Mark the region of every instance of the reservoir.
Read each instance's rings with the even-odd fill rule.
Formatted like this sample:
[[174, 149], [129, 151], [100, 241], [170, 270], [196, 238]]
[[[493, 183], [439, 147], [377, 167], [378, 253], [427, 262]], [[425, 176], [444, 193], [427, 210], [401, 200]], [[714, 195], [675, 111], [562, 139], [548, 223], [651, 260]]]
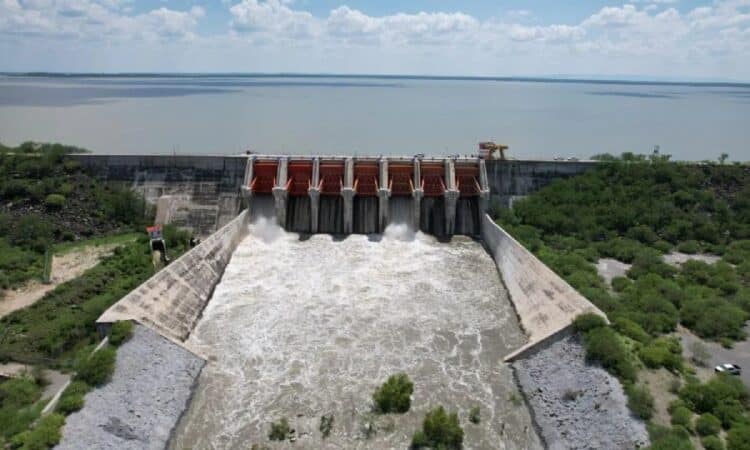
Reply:
[[511, 145], [510, 155], [517, 158], [587, 157], [604, 152], [617, 154], [627, 151], [650, 154], [655, 144], [676, 159], [693, 160], [715, 159], [726, 151], [732, 160], [749, 160], [750, 85], [633, 84], [590, 82], [541, 82], [474, 79], [437, 79], [386, 77], [327, 78], [322, 76], [145, 76], [49, 77], [0, 76], [0, 143], [13, 146], [27, 140], [60, 142], [83, 147], [98, 153], [231, 154], [251, 149], [268, 154], [410, 155], [421, 152], [429, 155], [472, 154], [480, 140], [494, 140]]

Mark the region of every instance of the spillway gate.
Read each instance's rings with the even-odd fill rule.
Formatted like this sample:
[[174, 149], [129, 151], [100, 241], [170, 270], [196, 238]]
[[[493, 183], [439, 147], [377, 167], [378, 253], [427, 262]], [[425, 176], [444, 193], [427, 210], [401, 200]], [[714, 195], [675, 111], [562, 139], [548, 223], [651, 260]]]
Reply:
[[255, 202], [272, 202], [276, 221], [290, 231], [306, 233], [358, 234], [381, 233], [390, 223], [402, 223], [431, 234], [446, 236], [455, 234], [480, 235], [480, 219], [487, 208], [490, 194], [485, 161], [479, 158], [365, 157], [318, 156], [276, 156], [250, 155], [247, 160], [242, 188], [243, 196], [251, 206]]

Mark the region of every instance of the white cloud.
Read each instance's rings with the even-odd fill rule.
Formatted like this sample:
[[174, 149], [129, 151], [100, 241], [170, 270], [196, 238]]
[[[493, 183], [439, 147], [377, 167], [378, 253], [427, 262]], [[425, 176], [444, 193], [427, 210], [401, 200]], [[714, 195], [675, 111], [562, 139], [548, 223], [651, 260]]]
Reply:
[[136, 39], [192, 38], [199, 19], [205, 15], [205, 10], [199, 6], [193, 6], [189, 11], [179, 11], [162, 7], [142, 14], [132, 15], [127, 12], [129, 0], [21, 0], [3, 0], [0, 4], [0, 33], [30, 35], [53, 38], [62, 36], [93, 40], [105, 38]]

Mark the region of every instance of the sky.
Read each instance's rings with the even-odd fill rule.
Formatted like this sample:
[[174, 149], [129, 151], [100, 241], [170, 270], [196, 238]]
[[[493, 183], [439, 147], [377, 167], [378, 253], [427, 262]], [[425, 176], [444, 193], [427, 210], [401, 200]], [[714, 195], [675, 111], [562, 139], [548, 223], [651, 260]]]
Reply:
[[750, 81], [750, 0], [633, 0], [624, 3], [607, 0], [471, 0], [93, 0], [0, 0], [0, 71], [105, 72], [223, 72], [381, 74], [493, 76], [580, 76], [584, 77], [685, 80]]

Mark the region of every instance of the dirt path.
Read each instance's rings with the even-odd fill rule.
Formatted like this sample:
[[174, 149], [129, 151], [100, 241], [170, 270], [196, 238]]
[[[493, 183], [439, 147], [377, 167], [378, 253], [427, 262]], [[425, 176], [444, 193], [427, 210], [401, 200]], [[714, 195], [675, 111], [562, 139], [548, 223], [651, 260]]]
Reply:
[[52, 276], [50, 284], [45, 284], [37, 280], [32, 280], [25, 285], [15, 290], [5, 291], [0, 294], [0, 318], [34, 303], [40, 299], [48, 292], [52, 290], [58, 285], [80, 276], [86, 271], [94, 266], [104, 257], [112, 253], [115, 247], [122, 244], [106, 244], [108, 245], [89, 246], [67, 252], [53, 257], [52, 266]]

